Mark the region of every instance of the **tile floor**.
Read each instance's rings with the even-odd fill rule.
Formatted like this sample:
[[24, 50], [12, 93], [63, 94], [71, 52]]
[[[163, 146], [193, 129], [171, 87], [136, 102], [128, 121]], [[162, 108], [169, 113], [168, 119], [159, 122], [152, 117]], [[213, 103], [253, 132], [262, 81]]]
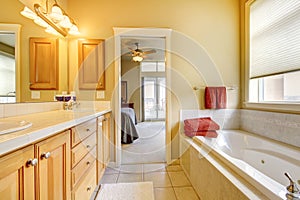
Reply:
[[133, 164], [123, 165], [118, 168], [107, 168], [107, 169], [102, 179], [101, 183], [105, 184], [112, 183], [118, 183], [141, 182], [153, 182], [155, 200], [199, 200], [198, 196], [194, 190], [185, 174], [177, 161], [171, 165], [167, 166], [163, 163], [149, 164]]

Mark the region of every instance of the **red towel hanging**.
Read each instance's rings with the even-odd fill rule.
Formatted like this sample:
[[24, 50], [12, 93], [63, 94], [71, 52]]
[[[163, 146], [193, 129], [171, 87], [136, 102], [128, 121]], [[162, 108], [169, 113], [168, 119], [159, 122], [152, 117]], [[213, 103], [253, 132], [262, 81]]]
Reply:
[[222, 109], [226, 108], [227, 100], [226, 87], [206, 87], [205, 90], [205, 108], [208, 109]]

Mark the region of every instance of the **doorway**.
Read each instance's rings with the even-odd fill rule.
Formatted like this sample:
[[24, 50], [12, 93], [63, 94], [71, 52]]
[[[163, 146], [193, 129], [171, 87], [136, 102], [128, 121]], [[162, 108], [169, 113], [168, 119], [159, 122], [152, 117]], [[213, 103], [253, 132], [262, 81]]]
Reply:
[[[121, 54], [122, 56], [121, 49], [122, 49], [121, 42], [122, 37], [136, 37], [143, 38], [147, 37], [158, 38], [165, 38], [165, 44], [164, 51], [166, 52], [165, 59], [166, 66], [171, 64], [171, 60], [170, 53], [171, 29], [149, 28], [114, 28], [115, 42], [115, 56], [117, 59], [115, 63], [115, 78], [117, 87], [116, 90], [116, 95], [115, 93], [113, 112], [115, 116], [115, 136], [116, 140], [115, 147], [115, 156], [116, 166], [120, 166], [122, 153], [121, 149], [121, 130], [120, 126], [121, 118], [121, 102], [120, 98], [121, 94], [120, 86], [121, 82]], [[167, 163], [171, 163], [171, 145], [169, 145], [171, 141], [171, 131], [170, 124], [166, 123], [165, 125], [165, 129], [163, 130], [165, 138], [165, 149], [164, 158]], [[166, 106], [165, 119], [167, 120], [171, 114], [168, 108], [171, 106], [170, 99], [171, 94], [170, 91], [166, 91]], [[169, 79], [170, 81], [170, 74], [166, 71], [166, 79], [165, 77], [166, 88], [168, 88], [170, 84]]]

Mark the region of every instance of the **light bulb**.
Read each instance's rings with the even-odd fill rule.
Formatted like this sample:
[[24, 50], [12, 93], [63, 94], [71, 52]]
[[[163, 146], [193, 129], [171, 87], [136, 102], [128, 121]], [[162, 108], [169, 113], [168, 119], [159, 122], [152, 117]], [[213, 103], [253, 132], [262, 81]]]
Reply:
[[64, 16], [60, 7], [56, 4], [54, 4], [51, 10], [51, 13], [49, 15], [51, 19], [57, 23], [58, 22], [59, 22], [64, 19]]
[[68, 33], [72, 35], [79, 35], [80, 33], [77, 26], [73, 24]]
[[62, 22], [61, 20], [59, 24], [59, 25], [64, 28], [71, 28], [73, 24], [71, 22], [69, 18], [69, 17], [64, 15], [63, 18]]
[[31, 10], [27, 7], [25, 6], [24, 8], [20, 13], [24, 16], [30, 19], [34, 19], [33, 20], [38, 17], [37, 16], [32, 10]]
[[133, 61], [137, 62], [141, 62], [143, 59], [143, 57], [139, 56], [134, 56], [133, 59]]
[[42, 19], [39, 17], [38, 17], [34, 19], [34, 22], [40, 26], [45, 27], [45, 28], [49, 26], [48, 23], [47, 23]]

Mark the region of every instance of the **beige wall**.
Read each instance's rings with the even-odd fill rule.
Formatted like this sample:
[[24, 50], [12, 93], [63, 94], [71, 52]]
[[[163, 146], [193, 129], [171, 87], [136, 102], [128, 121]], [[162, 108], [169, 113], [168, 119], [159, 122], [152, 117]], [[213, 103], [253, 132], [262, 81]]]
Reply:
[[[92, 38], [102, 38], [107, 40], [111, 40], [113, 36], [113, 27], [164, 27], [171, 28], [177, 34], [181, 34], [188, 38], [201, 47], [205, 51], [221, 77], [223, 85], [230, 86], [236, 86], [238, 90], [230, 92], [228, 102], [230, 108], [234, 108], [239, 107], [240, 71], [239, 62], [239, 0], [188, 0], [184, 1], [174, 0], [162, 0], [130, 2], [122, 0], [109, 1], [89, 0], [84, 1], [78, 0], [72, 0], [68, 7], [68, 11], [77, 22], [83, 37]], [[177, 138], [178, 130], [179, 109], [196, 109], [203, 108], [203, 87], [207, 82], [199, 70], [207, 65], [209, 67], [205, 62], [196, 65], [190, 60], [174, 53], [172, 55], [172, 71], [173, 77], [179, 77], [186, 83], [182, 84], [172, 77], [172, 85], [170, 89], [177, 101], [172, 101], [173, 118], [171, 122], [173, 143], [172, 150], [173, 157], [176, 157], [178, 148], [178, 142]], [[174, 45], [182, 46], [179, 41], [171, 41], [177, 43]], [[193, 90], [194, 85], [202, 89], [200, 90]], [[108, 77], [114, 77], [112, 72]]]
[[[239, 47], [239, 0], [188, 0], [184, 1], [174, 0], [162, 0], [130, 2], [122, 0], [107, 1], [91, 0], [82, 1], [80, 0], [69, 0], [63, 1], [63, 5], [68, 5], [67, 10], [77, 23], [82, 34], [77, 38], [70, 38], [69, 53], [64, 58], [69, 56], [69, 71], [75, 70], [77, 66], [76, 63], [77, 52], [76, 48], [70, 48], [72, 41], [82, 38], [93, 38], [106, 39], [111, 48], [106, 45], [106, 51], [107, 55], [113, 55], [114, 51], [111, 44], [113, 33], [113, 27], [164, 27], [171, 28], [174, 33], [185, 37], [192, 41], [201, 48], [215, 68], [207, 81], [207, 77], [202, 75], [202, 69], [210, 70], [211, 65], [204, 61], [194, 62], [185, 56], [172, 52], [172, 78], [171, 91], [173, 95], [172, 110], [173, 117], [171, 122], [173, 143], [172, 150], [173, 157], [176, 157], [178, 149], [178, 142], [177, 138], [178, 130], [179, 109], [196, 109], [203, 108], [203, 87], [207, 84], [216, 83], [228, 86], [237, 86], [237, 90], [229, 93], [228, 96], [229, 107], [234, 108], [239, 107], [240, 72]], [[11, 22], [18, 23], [23, 25], [22, 32], [21, 47], [22, 89], [24, 91], [23, 100], [30, 100], [28, 87], [29, 81], [29, 70], [28, 41], [29, 37], [54, 37], [47, 34], [36, 25], [32, 21], [21, 16], [19, 12], [24, 7], [16, 0], [9, 1], [1, 0], [1, 6], [0, 18], [1, 22]], [[106, 59], [106, 81], [105, 100], [111, 100], [114, 88], [114, 66], [113, 59]], [[184, 47], [185, 43], [181, 44], [180, 40], [172, 40], [172, 45], [179, 47]], [[42, 92], [42, 96], [53, 96], [54, 91], [49, 95], [49, 92]], [[66, 75], [65, 77], [61, 71], [61, 82], [67, 81]], [[60, 66], [62, 71], [68, 70], [66, 66]], [[200, 90], [193, 90], [194, 86], [200, 87]], [[94, 98], [94, 92], [89, 97]], [[65, 87], [60, 85], [60, 89]], [[31, 0], [21, 0], [24, 1], [33, 1]], [[67, 61], [61, 61], [63, 64]], [[221, 80], [212, 80], [215, 78]], [[217, 70], [218, 74], [214, 74]], [[176, 78], [180, 78], [181, 82]], [[197, 54], [197, 52], [190, 51]]]

